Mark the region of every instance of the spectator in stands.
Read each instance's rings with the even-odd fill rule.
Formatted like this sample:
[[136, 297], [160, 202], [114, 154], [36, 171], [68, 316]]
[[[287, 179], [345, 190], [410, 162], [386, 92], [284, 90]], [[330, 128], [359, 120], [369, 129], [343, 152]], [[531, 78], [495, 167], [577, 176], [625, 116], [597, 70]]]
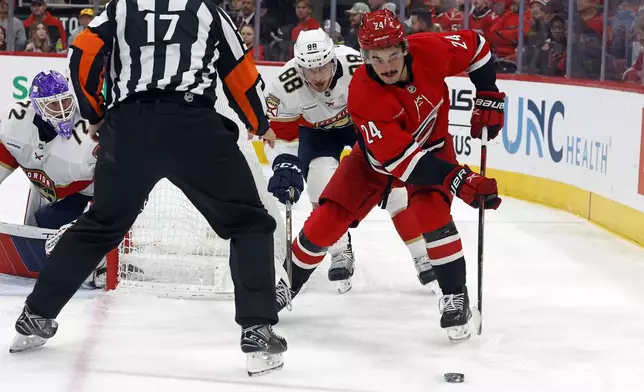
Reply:
[[598, 0], [577, 0], [578, 15], [590, 29], [594, 30], [594, 31], [601, 40], [603, 28], [603, 16], [601, 11], [601, 7]]
[[644, 19], [638, 18], [635, 23], [634, 31], [636, 40], [635, 45], [637, 45], [638, 53], [636, 56], [636, 59], [633, 65], [624, 72], [622, 79], [629, 83], [635, 83], [642, 84], [642, 71], [644, 60]]
[[[67, 49], [67, 34], [60, 20], [46, 11], [47, 6], [43, 0], [31, 0], [31, 14], [24, 22], [25, 29], [30, 32], [35, 30], [31, 28], [34, 23], [43, 23], [46, 27], [48, 31], [48, 35], [52, 43], [58, 46], [58, 50], [62, 51]], [[30, 41], [31, 43], [31, 37], [29, 36]]]
[[492, 10], [488, 6], [488, 0], [472, 0], [472, 8], [469, 15], [470, 23], [470, 29], [473, 29], [486, 38], [494, 23], [494, 18]]
[[532, 57], [530, 67], [534, 69], [536, 73], [548, 76], [564, 76], [566, 71], [565, 63], [563, 59], [567, 48], [567, 39], [566, 16], [561, 14], [555, 14], [550, 19], [548, 37], [540, 49], [539, 56]]
[[633, 29], [637, 17], [638, 5], [625, 1], [620, 4], [616, 13], [613, 18], [612, 22], [608, 21], [611, 27], [611, 34], [608, 51], [619, 60], [622, 68], [625, 68], [627, 62], [631, 63], [632, 50]]
[[[505, 59], [509, 61], [516, 62], [517, 58], [516, 48], [517, 49], [519, 34], [519, 10], [520, 0], [512, 0], [511, 7], [498, 19], [491, 29], [488, 38], [494, 49], [497, 59]], [[531, 21], [530, 12], [525, 12], [524, 19], [524, 30], [520, 33], [525, 35], [529, 29]]]
[[25, 50], [27, 52], [54, 53], [56, 53], [56, 47], [52, 42], [46, 25], [41, 22], [36, 22], [31, 24], [30, 31], [30, 38]]
[[[254, 58], [254, 29], [252, 25], [247, 25], [242, 26], [240, 30], [240, 34], [244, 42], [249, 50], [252, 57]], [[264, 45], [259, 44], [259, 55], [257, 60], [264, 60]]]
[[332, 32], [331, 27], [331, 21], [328, 19], [324, 21], [323, 28], [326, 33], [332, 38], [333, 42], [337, 45], [344, 45], [344, 40], [342, 36], [342, 33], [340, 24], [336, 21], [335, 23], [335, 27]]
[[68, 48], [72, 44], [76, 36], [86, 29], [86, 28], [93, 19], [94, 17], [94, 10], [91, 8], [86, 8], [81, 10], [78, 18], [79, 26], [71, 32], [68, 42]]
[[464, 28], [464, 14], [457, 8], [454, 0], [443, 0], [442, 4], [434, 9], [433, 23], [439, 25], [442, 31], [456, 31]]
[[231, 3], [231, 8], [229, 14], [236, 26], [239, 26], [241, 22], [242, 17], [242, 13], [241, 8], [242, 8], [242, 4], [241, 0], [232, 0]]
[[[25, 28], [21, 20], [15, 17], [13, 19], [13, 26], [14, 48], [15, 51], [23, 51], [27, 42]], [[9, 0], [0, 0], [0, 27], [3, 27], [5, 30], [5, 42], [8, 37], [7, 31], [8, 27], [8, 22]]]
[[550, 29], [548, 23], [545, 22], [545, 13], [543, 10], [547, 0], [530, 0], [530, 9], [531, 23], [524, 43], [523, 54], [523, 73], [532, 74], [537, 73], [539, 64], [538, 59], [541, 55], [541, 49], [550, 35]]
[[6, 38], [6, 31], [4, 27], [0, 26], [0, 51], [7, 51], [7, 45], [5, 40]]
[[432, 19], [432, 14], [430, 10], [426, 7], [416, 8], [411, 11], [411, 27], [412, 33], [418, 33], [436, 31], [431, 27], [433, 26]]
[[291, 32], [291, 41], [295, 43], [301, 31], [313, 30], [317, 29], [321, 27], [318, 21], [311, 16], [312, 12], [312, 6], [310, 0], [297, 0], [295, 5], [295, 9], [296, 15], [300, 23], [294, 27]]
[[280, 42], [284, 39], [282, 31], [279, 24], [275, 18], [268, 14], [268, 10], [265, 0], [260, 0], [260, 42], [266, 46], [271, 45], [276, 42]]
[[550, 25], [552, 18], [556, 15], [567, 17], [568, 14], [567, 9], [568, 4], [568, 0], [548, 0], [546, 4], [543, 8], [544, 16], [544, 20], [546, 24]]
[[396, 4], [392, 2], [388, 2], [385, 0], [368, 0], [368, 2], [370, 6], [372, 11], [383, 9], [389, 9], [394, 13], [396, 13]]
[[346, 35], [345, 44], [346, 45], [355, 49], [360, 50], [359, 44], [357, 38], [357, 33], [361, 24], [361, 20], [363, 15], [370, 12], [370, 9], [368, 5], [362, 2], [356, 2], [349, 10], [345, 11], [349, 16], [350, 27], [349, 31]]
[[254, 26], [254, 18], [255, 14], [256, 6], [255, 0], [241, 0], [240, 3], [241, 5], [240, 10], [241, 16], [238, 22], [238, 27], [240, 28], [246, 25]]
[[506, 7], [506, 4], [511, 4], [511, 1], [505, 0], [490, 0], [492, 3], [491, 10], [492, 8], [494, 22], [495, 22], [506, 13], [506, 8], [509, 10], [509, 6]]

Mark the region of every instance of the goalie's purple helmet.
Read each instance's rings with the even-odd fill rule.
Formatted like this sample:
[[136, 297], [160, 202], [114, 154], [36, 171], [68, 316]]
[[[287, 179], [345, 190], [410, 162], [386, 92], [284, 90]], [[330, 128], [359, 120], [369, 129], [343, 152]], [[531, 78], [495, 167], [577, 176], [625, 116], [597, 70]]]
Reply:
[[29, 93], [29, 98], [31, 101], [34, 109], [39, 116], [52, 125], [56, 132], [61, 136], [67, 139], [72, 137], [74, 126], [74, 119], [76, 111], [76, 105], [74, 97], [70, 90], [66, 78], [60, 73], [53, 70], [41, 72], [34, 77]]

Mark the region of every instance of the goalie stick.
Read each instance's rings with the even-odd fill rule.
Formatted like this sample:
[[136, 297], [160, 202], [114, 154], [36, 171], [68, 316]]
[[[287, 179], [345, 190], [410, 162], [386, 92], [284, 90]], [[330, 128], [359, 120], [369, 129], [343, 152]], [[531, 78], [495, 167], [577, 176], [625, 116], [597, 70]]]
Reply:
[[[289, 187], [288, 192], [289, 198], [286, 202], [286, 215], [285, 219], [286, 233], [286, 270], [288, 278], [288, 285], [290, 289], [292, 286], [292, 208], [294, 197], [295, 191], [293, 187]], [[291, 297], [291, 291], [287, 289], [286, 292], [287, 299], [287, 303], [286, 308], [290, 311], [292, 310]]]
[[[478, 309], [480, 320], [479, 319], [477, 334], [481, 336], [482, 330], [482, 321], [483, 317], [482, 313], [483, 295], [483, 263], [484, 259], [483, 255], [484, 247], [484, 224], [485, 218], [484, 197], [481, 195], [479, 208], [478, 227], [478, 261], [477, 265], [478, 289], [477, 307]], [[485, 176], [486, 172], [487, 148], [488, 131], [486, 126], [482, 128], [481, 144], [480, 171], [480, 176]]]

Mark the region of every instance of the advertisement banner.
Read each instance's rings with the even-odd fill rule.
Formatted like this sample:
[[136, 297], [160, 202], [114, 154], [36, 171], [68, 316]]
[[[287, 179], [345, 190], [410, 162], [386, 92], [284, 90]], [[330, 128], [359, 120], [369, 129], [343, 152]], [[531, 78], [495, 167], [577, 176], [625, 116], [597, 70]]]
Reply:
[[[488, 143], [488, 168], [495, 169], [549, 179], [592, 192], [644, 212], [644, 94], [588, 87], [508, 80], [498, 80], [498, 87], [507, 94], [504, 128], [497, 138]], [[475, 90], [468, 77], [453, 77], [446, 80], [450, 91], [450, 130], [459, 159], [464, 164], [478, 166], [480, 162], [480, 142], [469, 137], [469, 124]], [[7, 56], [0, 56], [0, 68], [7, 71], [0, 74], [0, 107], [5, 107], [15, 100], [25, 99], [32, 79], [42, 69], [55, 69], [65, 73], [66, 58]], [[270, 83], [279, 71], [279, 67], [259, 65], [259, 69], [266, 83]], [[225, 108], [228, 115], [233, 112]]]

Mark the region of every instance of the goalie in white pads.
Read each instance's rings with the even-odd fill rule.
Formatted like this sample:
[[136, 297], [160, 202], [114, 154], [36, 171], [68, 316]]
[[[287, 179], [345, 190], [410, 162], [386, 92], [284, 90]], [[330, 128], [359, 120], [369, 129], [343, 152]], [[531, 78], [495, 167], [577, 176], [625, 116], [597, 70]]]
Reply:
[[[44, 71], [35, 76], [29, 91], [29, 100], [18, 101], [7, 108], [0, 117], [0, 184], [16, 169], [20, 167], [32, 184], [32, 189], [38, 192], [31, 192], [25, 224], [48, 229], [60, 229], [76, 219], [82, 214], [93, 195], [93, 180], [98, 144], [87, 135], [87, 123], [76, 115], [76, 103], [70, 91], [65, 76], [55, 71]], [[104, 272], [104, 265], [100, 265], [86, 281], [85, 287], [96, 288], [96, 280], [97, 271]], [[59, 234], [47, 241], [46, 248], [49, 249], [54, 246]]]
[[[351, 48], [341, 45], [334, 45], [330, 37], [321, 29], [301, 32], [294, 48], [295, 58], [286, 63], [267, 91], [267, 104], [271, 127], [276, 133], [278, 139], [274, 148], [266, 151], [274, 172], [267, 189], [284, 204], [287, 200], [289, 186], [295, 189], [295, 202], [299, 199], [306, 178], [309, 198], [315, 209], [322, 192], [338, 166], [341, 154], [345, 146], [353, 147], [356, 142], [354, 126], [347, 109], [348, 85], [356, 69], [363, 64], [360, 53]], [[391, 190], [385, 205], [399, 234], [408, 247], [413, 257], [419, 280], [424, 285], [433, 285], [433, 289], [437, 290], [436, 278], [428, 259], [426, 249], [415, 218], [407, 208], [407, 193], [403, 188]], [[339, 282], [338, 290], [342, 293], [351, 289], [350, 279], [354, 271], [354, 256], [348, 231], [330, 249], [332, 261], [328, 274], [329, 280]], [[280, 280], [277, 287], [277, 299], [280, 310], [286, 305], [286, 283]], [[294, 275], [293, 280], [297, 281], [299, 277]], [[297, 255], [293, 258], [297, 264]]]

